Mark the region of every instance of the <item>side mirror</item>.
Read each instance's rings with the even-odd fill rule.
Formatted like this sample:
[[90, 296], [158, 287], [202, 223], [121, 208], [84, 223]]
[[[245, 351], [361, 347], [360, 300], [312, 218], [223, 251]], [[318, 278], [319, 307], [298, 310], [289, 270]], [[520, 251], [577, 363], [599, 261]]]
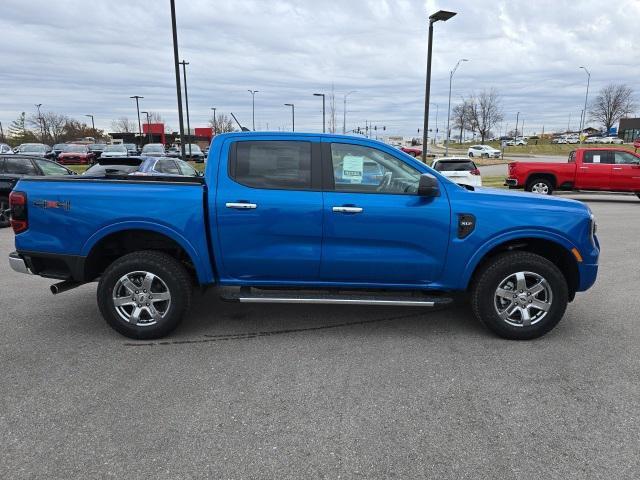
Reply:
[[429, 174], [421, 174], [419, 181], [417, 195], [425, 197], [436, 197], [440, 196], [440, 192], [439, 185], [437, 179], [433, 175]]

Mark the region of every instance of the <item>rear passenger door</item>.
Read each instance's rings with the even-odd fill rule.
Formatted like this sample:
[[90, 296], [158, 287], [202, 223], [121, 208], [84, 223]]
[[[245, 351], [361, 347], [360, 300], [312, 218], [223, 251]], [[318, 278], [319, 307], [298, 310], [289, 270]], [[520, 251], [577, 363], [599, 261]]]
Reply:
[[582, 164], [578, 166], [576, 173], [576, 188], [580, 189], [595, 190], [611, 190], [611, 179], [613, 156], [610, 150], [588, 150], [583, 152]]
[[215, 202], [216, 208], [218, 263], [222, 282], [228, 284], [246, 283], [289, 284], [318, 280], [320, 266], [322, 231], [322, 207], [320, 145], [318, 139], [306, 141], [278, 139], [250, 140], [230, 140], [225, 144], [218, 167], [218, 178]]
[[640, 157], [630, 152], [613, 151], [614, 163], [612, 166], [611, 189], [619, 191], [625, 191], [640, 192]]

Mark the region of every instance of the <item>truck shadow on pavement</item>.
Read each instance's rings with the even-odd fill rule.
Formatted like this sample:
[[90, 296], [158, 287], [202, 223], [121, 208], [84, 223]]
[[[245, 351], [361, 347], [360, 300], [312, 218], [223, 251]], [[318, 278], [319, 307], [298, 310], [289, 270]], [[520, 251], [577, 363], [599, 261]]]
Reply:
[[130, 346], [158, 346], [209, 343], [247, 340], [284, 335], [309, 334], [373, 326], [378, 330], [417, 334], [423, 336], [448, 334], [455, 335], [473, 332], [474, 336], [484, 330], [475, 319], [468, 308], [461, 301], [447, 308], [432, 309], [428, 308], [363, 306], [255, 304], [251, 305], [225, 302], [219, 299], [215, 292], [208, 292], [194, 299], [191, 314], [175, 332], [165, 339], [147, 341], [128, 340], [123, 345]]

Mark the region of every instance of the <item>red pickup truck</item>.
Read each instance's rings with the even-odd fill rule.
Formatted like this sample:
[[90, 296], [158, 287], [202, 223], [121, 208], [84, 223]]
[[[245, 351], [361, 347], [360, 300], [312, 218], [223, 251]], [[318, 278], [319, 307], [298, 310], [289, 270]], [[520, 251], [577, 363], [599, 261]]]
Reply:
[[555, 190], [581, 190], [623, 192], [634, 192], [640, 197], [640, 154], [619, 148], [580, 148], [570, 153], [567, 163], [519, 162], [513, 162], [508, 164], [508, 175], [504, 183], [511, 188], [523, 188], [527, 191], [541, 194], [550, 195]]

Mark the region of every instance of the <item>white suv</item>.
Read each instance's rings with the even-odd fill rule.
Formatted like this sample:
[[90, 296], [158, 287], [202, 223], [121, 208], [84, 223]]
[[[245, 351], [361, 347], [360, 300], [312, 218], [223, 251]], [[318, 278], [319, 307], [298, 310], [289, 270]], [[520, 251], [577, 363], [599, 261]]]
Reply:
[[436, 159], [432, 164], [432, 168], [451, 180], [455, 183], [477, 187], [482, 186], [481, 173], [473, 161], [467, 158], [462, 157], [447, 157]]
[[623, 140], [618, 137], [614, 136], [608, 136], [601, 139], [601, 143], [606, 144], [623, 144]]
[[499, 158], [501, 155], [501, 151], [494, 148], [488, 145], [474, 145], [469, 147], [468, 152], [468, 156], [472, 158], [474, 157], [495, 158]]

